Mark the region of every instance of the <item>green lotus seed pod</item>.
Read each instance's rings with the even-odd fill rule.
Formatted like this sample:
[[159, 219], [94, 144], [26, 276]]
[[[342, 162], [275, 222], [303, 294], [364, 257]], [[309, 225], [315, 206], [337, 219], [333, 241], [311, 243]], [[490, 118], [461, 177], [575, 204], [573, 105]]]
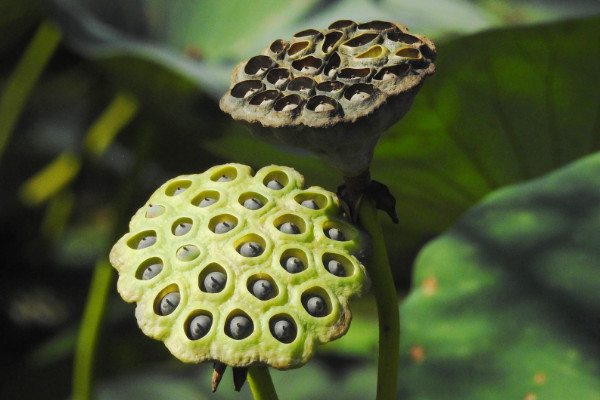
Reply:
[[[306, 363], [313, 355], [317, 346], [340, 337], [348, 330], [351, 317], [348, 298], [364, 293], [369, 282], [361, 261], [369, 249], [368, 237], [345, 219], [337, 195], [318, 187], [304, 188], [303, 176], [289, 167], [269, 166], [254, 172], [248, 167], [238, 164], [226, 164], [214, 167], [200, 174], [181, 176], [167, 182], [157, 190], [131, 220], [129, 230], [113, 247], [109, 258], [119, 274], [118, 291], [126, 301], [137, 303], [136, 316], [139, 326], [146, 335], [163, 341], [172, 354], [184, 362], [214, 361], [241, 368], [257, 364], [283, 369], [296, 368]], [[346, 240], [332, 240], [330, 231], [334, 228], [343, 232]], [[329, 265], [335, 259], [344, 273], [338, 276]], [[154, 205], [160, 205], [162, 214], [151, 217]], [[301, 205], [306, 200], [314, 201], [316, 208]]]
[[256, 138], [270, 143], [298, 148], [312, 152], [347, 177], [354, 177], [366, 173], [372, 160], [374, 148], [382, 133], [405, 115], [426, 78], [435, 72], [436, 47], [431, 40], [423, 36], [410, 33], [405, 26], [394, 22], [374, 21], [360, 24], [350, 21], [341, 28], [338, 20], [324, 30], [309, 29], [295, 34], [290, 43], [280, 40], [264, 48], [261, 54], [239, 64], [232, 72], [230, 90], [221, 98], [220, 107], [235, 119], [244, 123]]

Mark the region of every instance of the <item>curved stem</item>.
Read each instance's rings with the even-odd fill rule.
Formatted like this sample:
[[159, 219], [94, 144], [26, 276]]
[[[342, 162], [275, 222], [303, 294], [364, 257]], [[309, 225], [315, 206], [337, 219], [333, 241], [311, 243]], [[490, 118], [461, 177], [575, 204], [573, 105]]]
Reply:
[[359, 209], [359, 219], [362, 226], [371, 236], [373, 243], [373, 251], [368, 268], [369, 275], [371, 279], [378, 312], [379, 328], [379, 352], [378, 367], [377, 400], [389, 400], [395, 398], [397, 390], [397, 380], [400, 330], [399, 325], [399, 310], [397, 296], [389, 263], [382, 230], [373, 200], [366, 194], [361, 201]]
[[278, 398], [267, 366], [253, 366], [249, 368], [247, 379], [254, 398], [254, 400], [277, 400]]

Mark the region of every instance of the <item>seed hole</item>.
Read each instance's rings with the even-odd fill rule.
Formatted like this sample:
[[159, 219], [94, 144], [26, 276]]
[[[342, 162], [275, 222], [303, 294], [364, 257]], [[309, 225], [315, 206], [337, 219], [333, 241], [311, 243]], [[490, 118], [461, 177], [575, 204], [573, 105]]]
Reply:
[[293, 94], [284, 97], [276, 101], [274, 106], [274, 110], [280, 112], [285, 112], [294, 110], [298, 108], [303, 100], [299, 95]]
[[135, 275], [137, 279], [142, 280], [149, 280], [153, 278], [159, 274], [163, 269], [163, 263], [161, 259], [154, 257], [156, 258], [151, 258], [141, 263], [137, 269]]
[[369, 68], [342, 68], [338, 74], [338, 78], [343, 79], [349, 80], [356, 79], [362, 79], [367, 77], [371, 73], [371, 69]]
[[241, 99], [249, 97], [258, 91], [263, 89], [263, 83], [259, 80], [248, 80], [237, 83], [231, 90], [231, 94], [233, 97]]
[[248, 192], [241, 195], [238, 200], [241, 205], [247, 209], [252, 210], [257, 210], [263, 207], [267, 202], [267, 198], [255, 192]]
[[337, 101], [326, 96], [319, 95], [311, 98], [307, 103], [306, 108], [312, 111], [317, 112], [325, 112], [332, 111], [337, 109], [338, 105]]
[[337, 81], [326, 81], [318, 84], [317, 84], [315, 88], [317, 92], [333, 93], [340, 92], [344, 89], [345, 85], [341, 82]]
[[178, 286], [176, 284], [172, 284], [167, 287], [160, 292], [155, 299], [154, 304], [154, 310], [157, 315], [164, 316], [168, 315], [174, 312], [178, 306], [180, 302], [181, 298]]
[[297, 330], [296, 325], [292, 317], [285, 314], [280, 314], [282, 315], [277, 315], [271, 318], [269, 322], [269, 326], [271, 334], [279, 341], [283, 343], [290, 343], [294, 341], [297, 335]]
[[220, 292], [225, 288], [227, 281], [227, 274], [225, 270], [222, 266], [217, 263], [210, 263], [203, 269], [199, 275], [198, 280], [198, 284], [201, 291], [207, 293], [216, 293]]
[[323, 70], [323, 73], [327, 78], [332, 79], [335, 77], [341, 64], [341, 59], [338, 53], [334, 53], [330, 58]]
[[244, 69], [245, 73], [252, 76], [259, 76], [264, 74], [265, 72], [276, 64], [270, 57], [262, 55], [258, 55], [251, 58], [247, 63]]
[[327, 198], [323, 195], [318, 193], [304, 192], [295, 196], [295, 201], [304, 207], [315, 210], [324, 208], [327, 204]]
[[200, 251], [197, 246], [191, 245], [186, 245], [179, 248], [176, 253], [176, 257], [181, 261], [188, 262], [193, 260], [199, 256], [200, 255]]
[[335, 276], [341, 277], [352, 276], [355, 272], [354, 268], [354, 264], [348, 259], [340, 254], [330, 253], [325, 253], [322, 258], [323, 265], [326, 270], [330, 273]]
[[357, 36], [347, 41], [342, 45], [346, 46], [356, 48], [367, 44], [374, 40], [376, 37], [377, 39], [378, 34], [374, 33], [366, 33]]
[[289, 179], [286, 173], [282, 171], [273, 171], [268, 173], [263, 180], [263, 184], [270, 189], [275, 190], [279, 190], [286, 186], [289, 182]]
[[209, 222], [209, 229], [213, 232], [217, 234], [223, 234], [232, 230], [236, 227], [238, 223], [238, 219], [234, 216], [229, 214], [223, 214], [213, 217]]
[[269, 48], [271, 52], [278, 56], [283, 53], [284, 50], [287, 45], [282, 39], [278, 39], [273, 42], [272, 43]]
[[173, 182], [166, 187], [165, 194], [168, 196], [178, 196], [191, 186], [191, 181], [187, 180], [181, 180], [183, 181], [179, 181]]
[[156, 233], [155, 231], [145, 231], [138, 234], [131, 238], [127, 242], [128, 246], [133, 249], [143, 249], [151, 246], [155, 244], [157, 240]]
[[342, 37], [343, 33], [338, 31], [334, 31], [326, 34], [321, 48], [322, 52], [327, 54], [328, 53], [332, 51], [337, 47], [338, 43]]
[[310, 93], [313, 89], [315, 85], [315, 81], [308, 77], [298, 77], [291, 80], [287, 87], [287, 90], [292, 91], [300, 92], [306, 94]]
[[260, 92], [251, 98], [250, 103], [251, 105], [255, 105], [263, 107], [267, 107], [271, 106], [274, 102], [282, 93], [277, 90], [265, 90], [267, 91]]
[[369, 84], [360, 83], [348, 87], [344, 93], [344, 97], [348, 100], [353, 102], [357, 102], [364, 101], [370, 98], [375, 92], [373, 85]]
[[419, 41], [420, 40], [416, 37], [409, 34], [398, 31], [394, 31], [396, 32], [390, 32], [387, 34], [387, 38], [392, 41], [402, 43], [409, 44], [413, 44]]
[[182, 218], [175, 221], [175, 222], [172, 226], [171, 230], [174, 236], [181, 236], [186, 234], [191, 230], [193, 226], [193, 221], [189, 218]]
[[329, 296], [325, 290], [319, 287], [315, 287], [308, 290], [302, 294], [301, 299], [302, 304], [304, 308], [311, 316], [316, 317], [323, 317], [331, 313], [332, 308], [331, 304], [331, 300]]
[[264, 239], [260, 236], [256, 234], [250, 234], [244, 236], [236, 242], [235, 247], [239, 254], [245, 257], [255, 257], [259, 256], [263, 253], [266, 248], [266, 243]]
[[279, 87], [283, 85], [289, 78], [290, 74], [288, 70], [283, 68], [276, 68], [269, 71], [266, 76], [267, 81], [273, 85]]
[[251, 335], [253, 331], [253, 323], [251, 319], [247, 314], [240, 310], [234, 310], [226, 320], [225, 331], [226, 335], [232, 338], [237, 340], [241, 340]]
[[380, 31], [396, 29], [398, 28], [395, 25], [391, 23], [386, 21], [374, 20], [375, 21], [366, 22], [368, 23], [359, 24], [357, 28], [361, 30], [375, 30]]
[[418, 49], [417, 49], [410, 47], [403, 47], [405, 48], [398, 49], [395, 53], [395, 55], [401, 57], [416, 60], [421, 58], [421, 54]]
[[350, 28], [357, 24], [353, 21], [349, 20], [338, 20], [329, 25], [328, 29], [333, 30], [341, 30]]
[[249, 292], [257, 298], [264, 301], [274, 298], [278, 295], [278, 289], [276, 284], [270, 276], [263, 274], [253, 276], [248, 280], [247, 287]]
[[[303, 74], [314, 74], [321, 68], [322, 62], [321, 60], [313, 56], [308, 56], [303, 58], [296, 60], [292, 63], [292, 67], [297, 71]], [[294, 90], [288, 87], [288, 90]]]
[[405, 76], [410, 69], [410, 65], [405, 63], [401, 64], [395, 65], [381, 68], [378, 72], [374, 75], [373, 80], [377, 80], [382, 81], [390, 79], [395, 79], [399, 77]]
[[203, 191], [197, 196], [192, 200], [192, 204], [198, 207], [204, 208], [216, 203], [220, 198], [220, 193], [216, 191]]
[[213, 174], [210, 179], [215, 182], [229, 182], [234, 180], [237, 176], [237, 169], [233, 167], [228, 167], [221, 169]]
[[381, 45], [377, 45], [370, 48], [366, 51], [356, 56], [356, 58], [360, 59], [375, 58], [380, 57], [386, 54], [387, 50], [382, 46]]
[[294, 274], [299, 273], [303, 271], [307, 268], [308, 264], [308, 260], [306, 255], [304, 251], [297, 249], [289, 249], [284, 251], [280, 259], [280, 265], [288, 272]]
[[213, 320], [212, 314], [206, 311], [202, 311], [198, 310], [191, 314], [186, 321], [185, 326], [185, 330], [187, 337], [191, 340], [197, 340], [207, 335], [210, 330], [212, 326]]
[[297, 54], [302, 52], [303, 50], [307, 49], [310, 43], [307, 41], [301, 41], [293, 43], [289, 48], [288, 51], [288, 55], [291, 56], [297, 55]]
[[146, 218], [155, 218], [163, 214], [166, 208], [160, 205], [153, 204], [149, 204], [149, 205], [146, 212]]
[[293, 35], [294, 38], [298, 38], [311, 37], [317, 36], [321, 34], [318, 30], [312, 29], [308, 29], [301, 31]]

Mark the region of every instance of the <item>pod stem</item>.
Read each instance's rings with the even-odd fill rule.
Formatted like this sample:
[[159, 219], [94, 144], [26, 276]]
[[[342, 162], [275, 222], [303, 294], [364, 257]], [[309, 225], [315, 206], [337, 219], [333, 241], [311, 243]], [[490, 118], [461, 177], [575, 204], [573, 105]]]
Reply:
[[371, 279], [378, 312], [379, 328], [379, 354], [378, 363], [377, 400], [388, 400], [395, 399], [397, 390], [397, 380], [399, 349], [400, 326], [398, 301], [387, 253], [383, 234], [377, 213], [375, 202], [370, 195], [365, 194], [360, 202], [359, 211], [359, 219], [362, 226], [371, 236], [373, 243], [373, 250], [368, 267], [369, 275]]
[[267, 366], [251, 366], [248, 371], [247, 379], [254, 398], [254, 400], [279, 400]]

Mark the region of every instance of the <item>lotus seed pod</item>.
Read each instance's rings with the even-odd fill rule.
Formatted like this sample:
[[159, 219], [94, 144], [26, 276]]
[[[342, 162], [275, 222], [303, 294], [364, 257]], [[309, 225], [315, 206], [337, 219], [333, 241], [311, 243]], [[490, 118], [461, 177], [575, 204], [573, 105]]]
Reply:
[[326, 30], [309, 29], [296, 33], [289, 42], [279, 40], [266, 47], [261, 54], [239, 64], [231, 74], [231, 88], [220, 100], [220, 108], [248, 126], [255, 137], [266, 142], [300, 148], [315, 153], [346, 177], [353, 177], [368, 172], [375, 145], [382, 133], [404, 116], [409, 109], [425, 78], [434, 73], [436, 52], [435, 44], [426, 37], [410, 33], [406, 27], [395, 22], [375, 21], [360, 24], [345, 20], [333, 22]]
[[339, 261], [335, 260], [329, 260], [326, 264], [326, 269], [331, 273], [336, 276], [342, 277], [345, 276], [345, 270], [343, 266]]
[[[268, 166], [255, 172], [241, 164], [227, 164], [214, 167], [200, 174], [180, 176], [164, 183], [132, 218], [129, 231], [114, 246], [109, 257], [119, 274], [117, 289], [125, 301], [137, 303], [135, 316], [141, 329], [146, 335], [163, 341], [169, 350], [182, 361], [193, 363], [213, 361], [241, 369], [256, 364], [282, 369], [296, 368], [306, 363], [313, 355], [317, 346], [340, 337], [348, 330], [351, 317], [348, 299], [364, 292], [369, 283], [362, 261], [369, 249], [368, 237], [344, 217], [339, 200], [335, 194], [318, 187], [304, 188], [303, 175], [288, 167]], [[333, 227], [343, 233], [346, 241], [331, 240]], [[331, 260], [337, 261], [343, 273], [333, 273]], [[162, 207], [159, 214], [151, 213], [155, 205]], [[178, 187], [186, 189], [175, 196]]]
[[223, 290], [225, 286], [227, 278], [225, 274], [217, 271], [218, 272], [212, 272], [207, 275], [204, 280], [204, 287], [207, 293], [217, 293]]

